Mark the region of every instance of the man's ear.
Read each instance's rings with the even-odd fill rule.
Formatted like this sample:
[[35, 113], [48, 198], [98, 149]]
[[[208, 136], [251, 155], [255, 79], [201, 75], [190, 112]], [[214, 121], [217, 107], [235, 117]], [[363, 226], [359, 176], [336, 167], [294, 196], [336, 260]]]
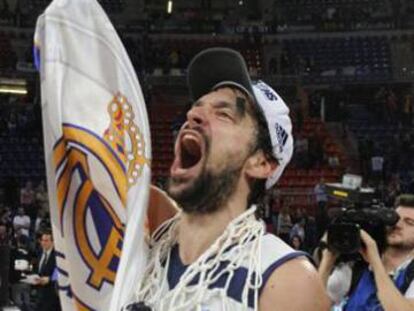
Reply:
[[269, 177], [274, 171], [277, 167], [277, 161], [273, 159], [269, 159], [269, 158], [265, 156], [264, 152], [261, 150], [257, 150], [253, 155], [248, 158], [246, 162], [245, 171], [248, 176], [252, 178], [261, 179], [265, 179]]

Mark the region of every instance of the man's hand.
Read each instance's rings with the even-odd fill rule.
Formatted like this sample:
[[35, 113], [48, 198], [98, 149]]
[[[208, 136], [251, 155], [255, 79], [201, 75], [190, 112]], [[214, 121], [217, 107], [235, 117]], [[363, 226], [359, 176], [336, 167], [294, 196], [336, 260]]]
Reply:
[[333, 265], [337, 259], [339, 254], [329, 249], [327, 245], [321, 252], [321, 261], [324, 261], [329, 263]]
[[374, 275], [378, 298], [384, 311], [414, 311], [414, 301], [403, 296], [397, 288], [388, 274], [383, 264], [379, 253], [377, 244], [367, 232], [361, 229], [361, 238], [365, 245], [365, 248], [360, 250], [360, 252], [366, 262], [370, 264]]
[[34, 284], [39, 286], [43, 286], [47, 285], [50, 281], [49, 277], [36, 277], [35, 281], [34, 279]]
[[365, 231], [361, 229], [360, 232], [361, 239], [364, 243], [365, 247], [360, 250], [360, 253], [366, 262], [370, 264], [374, 269], [378, 265], [382, 265], [381, 258], [379, 252], [378, 247], [374, 239]]
[[330, 269], [334, 266], [335, 262], [338, 257], [338, 254], [330, 250], [329, 249], [327, 246], [327, 232], [325, 232], [325, 233], [321, 239], [322, 244], [326, 245], [325, 246], [322, 250], [321, 252], [320, 265], [325, 265], [326, 268]]
[[[335, 265], [335, 263], [339, 255], [335, 253], [328, 249], [328, 247], [325, 247], [322, 251], [319, 265], [318, 269], [318, 273], [321, 279], [324, 286], [326, 287], [327, 285], [328, 279]], [[326, 246], [327, 240], [327, 234], [325, 233], [321, 240]]]
[[[326, 291], [327, 286], [329, 277], [334, 269], [335, 263], [338, 257], [338, 254], [337, 254], [327, 248], [327, 231], [323, 236], [321, 240], [321, 245], [324, 244], [324, 247], [321, 252], [321, 256], [318, 268], [318, 273], [325, 291]], [[331, 300], [330, 302], [331, 306], [333, 303]]]
[[49, 277], [40, 277], [39, 281], [39, 285], [45, 286], [45, 285], [49, 284], [50, 280]]

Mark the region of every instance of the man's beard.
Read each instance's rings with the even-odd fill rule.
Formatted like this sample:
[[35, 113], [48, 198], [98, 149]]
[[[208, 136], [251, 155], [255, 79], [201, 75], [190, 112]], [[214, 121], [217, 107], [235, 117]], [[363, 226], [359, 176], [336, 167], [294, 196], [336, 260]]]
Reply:
[[403, 241], [393, 242], [388, 242], [388, 247], [391, 247], [395, 249], [404, 250], [413, 250], [414, 248], [414, 240], [408, 240]]
[[394, 241], [387, 238], [387, 246], [395, 249], [402, 250], [413, 250], [414, 248], [414, 238], [409, 239], [401, 240]]
[[206, 169], [206, 162], [199, 176], [195, 180], [193, 184], [179, 193], [172, 193], [170, 190], [170, 185], [175, 182], [178, 182], [171, 179], [169, 180], [168, 191], [169, 195], [177, 202], [184, 212], [191, 214], [207, 214], [215, 212], [225, 205], [234, 192], [241, 173], [242, 167], [241, 165], [229, 165], [224, 169], [218, 173], [214, 173]]

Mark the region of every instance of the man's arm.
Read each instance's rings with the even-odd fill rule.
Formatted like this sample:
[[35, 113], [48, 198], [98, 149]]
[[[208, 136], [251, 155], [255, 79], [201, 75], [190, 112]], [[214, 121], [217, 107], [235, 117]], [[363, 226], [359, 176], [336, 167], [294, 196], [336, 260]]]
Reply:
[[320, 263], [318, 269], [318, 273], [320, 277], [325, 288], [327, 287], [329, 277], [334, 269], [335, 263], [337, 256], [331, 252], [331, 251], [326, 248], [326, 249], [322, 250]]
[[274, 271], [266, 284], [261, 296], [259, 303], [259, 311], [327, 311], [330, 307], [329, 301], [323, 287], [322, 282], [312, 264], [305, 259], [301, 258], [297, 258], [287, 262]]
[[368, 233], [361, 229], [361, 237], [366, 247], [361, 253], [364, 258], [371, 266], [374, 274], [378, 298], [384, 310], [385, 311], [392, 311], [396, 310], [401, 311], [414, 311], [414, 300], [405, 298], [395, 286], [385, 269], [380, 257], [376, 242], [372, 238]]
[[[319, 246], [316, 251], [320, 251], [321, 258], [320, 256], [319, 260], [318, 273], [322, 281], [322, 283], [325, 289], [327, 288], [328, 280], [335, 266], [336, 259], [338, 258], [338, 255], [331, 251], [327, 246], [327, 233], [325, 233], [322, 238]], [[321, 247], [323, 247], [321, 251], [320, 250]]]
[[50, 284], [51, 282], [51, 278], [53, 274], [56, 267], [56, 259], [54, 250], [52, 250], [49, 255], [47, 262], [42, 274], [37, 281], [37, 285], [42, 286], [46, 286]]

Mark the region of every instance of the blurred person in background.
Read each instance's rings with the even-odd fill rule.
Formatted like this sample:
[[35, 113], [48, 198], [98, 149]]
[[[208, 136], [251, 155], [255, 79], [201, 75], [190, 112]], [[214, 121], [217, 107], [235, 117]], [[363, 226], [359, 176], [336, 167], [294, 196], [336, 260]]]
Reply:
[[27, 212], [30, 208], [30, 207], [34, 202], [35, 197], [35, 193], [33, 189], [33, 186], [31, 181], [27, 181], [25, 185], [20, 191], [20, 205], [25, 208]]
[[36, 311], [56, 311], [60, 310], [59, 298], [55, 290], [55, 285], [52, 277], [56, 267], [56, 260], [54, 248], [52, 232], [49, 230], [45, 230], [40, 237], [40, 241], [42, 252], [40, 255], [38, 263], [38, 268], [37, 270], [39, 277], [36, 283], [38, 297], [37, 298]]
[[282, 207], [278, 216], [277, 221], [276, 235], [286, 242], [290, 241], [289, 240], [289, 234], [292, 227], [292, 221], [291, 219], [289, 206], [285, 206], [283, 207]]
[[34, 233], [38, 233], [43, 231], [51, 227], [50, 216], [48, 211], [41, 210], [38, 214], [38, 216], [36, 220], [35, 229]]
[[292, 248], [296, 250], [304, 250], [303, 247], [303, 241], [299, 235], [295, 235], [290, 239], [290, 243], [289, 243]]
[[357, 310], [396, 311], [414, 311], [414, 195], [406, 194], [398, 197], [395, 203], [396, 211], [400, 217], [396, 225], [387, 229], [387, 246], [381, 255], [376, 242], [366, 231], [361, 230], [361, 240], [364, 246], [359, 251], [366, 264], [362, 268], [354, 262], [336, 263], [338, 255], [326, 248], [322, 252], [322, 257], [319, 267], [319, 273], [327, 289], [328, 294], [336, 310], [353, 311]]
[[10, 282], [12, 290], [12, 299], [15, 304], [23, 311], [30, 311], [32, 310], [30, 302], [30, 292], [31, 288], [29, 284], [20, 281], [25, 278], [25, 276], [31, 272], [31, 268], [30, 264], [32, 257], [29, 251], [29, 239], [24, 235], [22, 235], [17, 238], [17, 246], [11, 250], [10, 263]]
[[18, 210], [17, 214], [14, 216], [13, 221], [13, 227], [15, 235], [15, 236], [24, 235], [28, 237], [29, 237], [29, 232], [31, 224], [31, 220], [29, 216], [25, 213], [25, 209], [21, 206]]
[[39, 211], [48, 211], [49, 206], [48, 203], [48, 196], [45, 185], [44, 181], [41, 181], [35, 190], [35, 201], [39, 208]]
[[36, 220], [38, 210], [38, 206], [35, 202], [35, 192], [33, 188], [33, 185], [31, 181], [27, 181], [24, 188], [21, 189], [20, 194], [20, 202], [21, 206], [25, 209], [26, 214], [30, 217], [32, 227], [30, 229], [31, 233], [33, 231], [35, 222]]
[[305, 222], [306, 222], [305, 218], [301, 218], [297, 223], [296, 222], [290, 231], [289, 234], [289, 241], [291, 241], [292, 240], [294, 236], [299, 236], [302, 242], [303, 241], [305, 240]]

